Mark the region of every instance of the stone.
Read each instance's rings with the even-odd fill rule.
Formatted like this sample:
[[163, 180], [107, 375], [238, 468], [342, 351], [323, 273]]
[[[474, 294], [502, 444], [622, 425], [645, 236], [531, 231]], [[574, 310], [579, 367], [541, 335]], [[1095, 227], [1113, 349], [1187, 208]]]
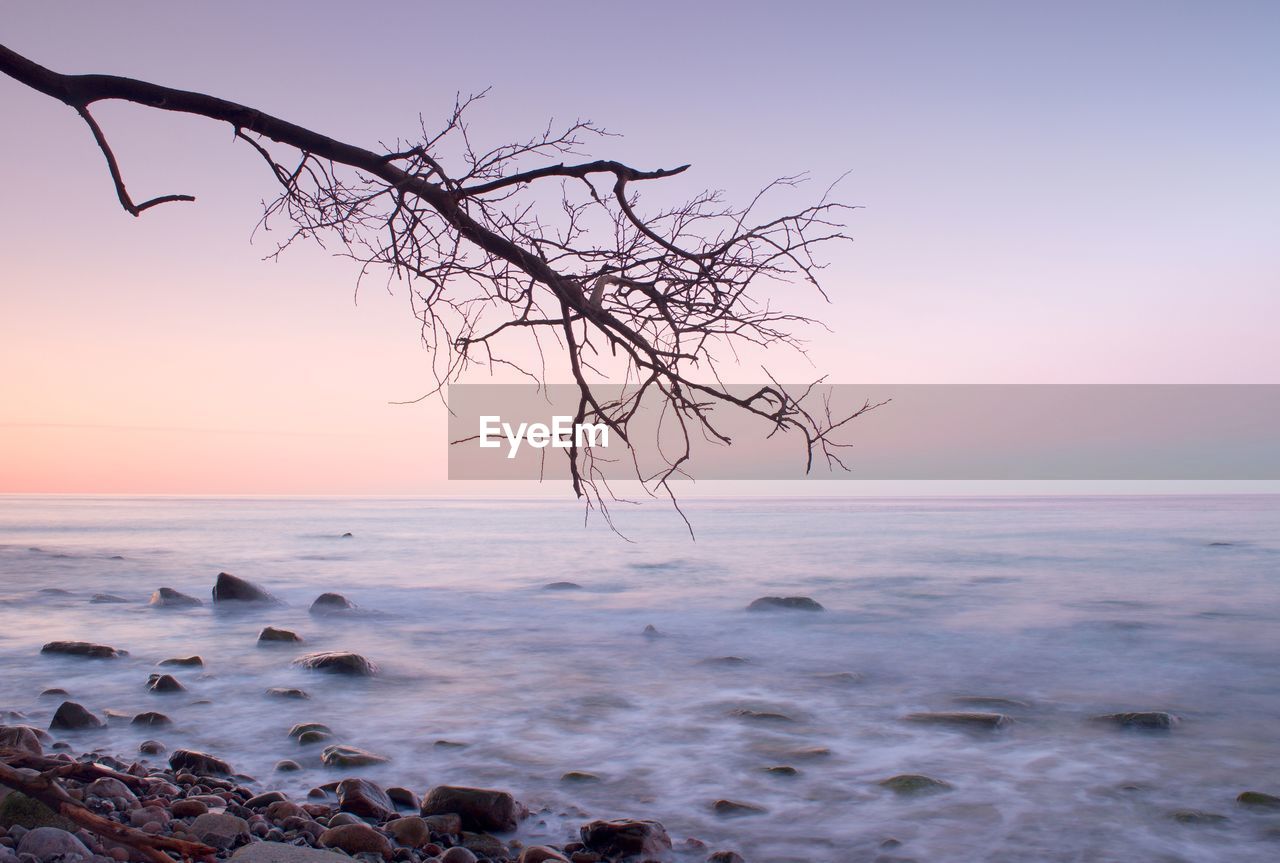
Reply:
[[389, 840], [375, 829], [364, 823], [342, 824], [328, 829], [320, 835], [318, 840], [322, 846], [337, 848], [350, 854], [371, 853], [378, 854], [385, 858], [393, 856], [394, 851]]
[[462, 831], [462, 818], [454, 812], [423, 817], [426, 822], [433, 832], [440, 834], [453, 835], [459, 835]]
[[647, 624], [642, 631], [642, 635], [649, 638], [658, 638], [662, 636], [662, 633], [652, 624]]
[[204, 667], [203, 658], [197, 655], [192, 655], [194, 656], [170, 658], [160, 661], [157, 665], [164, 666]]
[[188, 798], [174, 801], [170, 806], [170, 810], [173, 816], [182, 818], [197, 817], [206, 813], [209, 807], [204, 801]]
[[44, 697], [65, 696], [69, 694], [68, 690], [58, 687], [52, 687], [44, 690], [39, 693], [39, 697]]
[[319, 614], [338, 613], [357, 610], [357, 606], [340, 593], [326, 592], [317, 597], [313, 602], [308, 611], [312, 614]]
[[790, 722], [794, 721], [791, 717], [779, 712], [769, 711], [763, 711], [746, 708], [737, 708], [730, 711], [729, 715], [733, 717], [755, 721], [770, 722]]
[[274, 767], [275, 772], [294, 772], [299, 771], [303, 768], [298, 762], [289, 759], [285, 759], [277, 762]]
[[296, 739], [299, 745], [312, 745], [332, 739], [332, 734], [323, 731], [315, 730], [308, 730], [298, 735]]
[[139, 805], [138, 799], [131, 789], [121, 781], [113, 777], [100, 777], [87, 785], [84, 789], [85, 796], [96, 796], [100, 798], [113, 800], [119, 808], [132, 808]]
[[795, 767], [787, 765], [777, 765], [764, 768], [764, 772], [777, 776], [793, 777], [799, 775], [800, 771]]
[[136, 714], [132, 719], [130, 724], [136, 726], [143, 726], [147, 727], [164, 726], [172, 724], [172, 720], [166, 715], [162, 713], [151, 711]]
[[112, 659], [127, 655], [127, 651], [103, 645], [80, 641], [55, 641], [44, 644], [41, 650], [41, 654], [52, 654], [83, 657]]
[[556, 850], [548, 846], [529, 846], [521, 850], [516, 863], [546, 863], [546, 861], [553, 861], [553, 863], [568, 863], [568, 858]]
[[577, 583], [569, 581], [558, 581], [545, 584], [543, 589], [550, 591], [564, 591], [581, 590], [582, 586]]
[[475, 863], [477, 860], [476, 854], [466, 847], [456, 846], [445, 850], [440, 857], [441, 863]]
[[673, 847], [665, 828], [658, 822], [649, 820], [618, 819], [609, 821], [595, 820], [580, 828], [581, 841], [586, 848], [607, 857], [619, 857], [640, 856], [646, 858], [661, 858], [667, 856]]
[[151, 596], [148, 604], [153, 607], [162, 608], [191, 608], [203, 606], [203, 602], [197, 598], [168, 587], [160, 587]]
[[72, 833], [58, 828], [45, 826], [28, 830], [17, 843], [16, 849], [19, 855], [29, 854], [41, 861], [51, 861], [60, 860], [66, 863], [76, 859], [88, 861], [94, 856], [85, 845]]
[[528, 815], [527, 811], [509, 792], [460, 786], [436, 786], [429, 791], [422, 801], [421, 815], [452, 813], [459, 815], [465, 828], [504, 832], [515, 830], [520, 820]]
[[951, 790], [952, 786], [948, 783], [922, 774], [900, 774], [878, 781], [879, 785], [901, 795], [910, 795]]
[[254, 842], [239, 848], [229, 859], [238, 863], [351, 863], [351, 857], [330, 851], [276, 842]]
[[29, 726], [20, 725], [0, 726], [0, 748], [10, 748], [30, 753], [38, 756], [43, 754], [43, 749], [40, 738], [35, 729]]
[[99, 728], [103, 726], [103, 722], [78, 703], [68, 701], [64, 701], [57, 709], [49, 725], [50, 729], [69, 730], [77, 730]]
[[728, 817], [761, 814], [766, 813], [766, 809], [758, 805], [725, 799], [718, 799], [712, 803], [712, 811], [718, 815]]
[[169, 763], [171, 768], [176, 771], [187, 771], [196, 775], [225, 774], [230, 774], [234, 772], [227, 762], [214, 756], [194, 750], [178, 749], [170, 756]]
[[389, 758], [355, 747], [344, 745], [332, 745], [325, 748], [321, 754], [321, 762], [328, 767], [359, 767], [389, 762]]
[[7, 830], [17, 827], [28, 829], [43, 827], [53, 827], [73, 831], [80, 829], [73, 822], [58, 814], [45, 804], [16, 791], [11, 791], [0, 800], [0, 826]]
[[309, 699], [310, 695], [302, 689], [295, 688], [273, 687], [266, 690], [265, 694], [272, 697], [295, 699], [302, 700]]
[[288, 736], [297, 739], [307, 732], [316, 731], [328, 734], [332, 734], [332, 729], [323, 723], [314, 722], [294, 724], [288, 731]]
[[825, 610], [821, 604], [809, 597], [801, 596], [764, 596], [753, 601], [748, 605], [747, 610], [754, 611], [788, 610], [821, 611]]
[[139, 744], [139, 753], [154, 755], [161, 754], [167, 750], [163, 743], [153, 740], [146, 740]]
[[129, 813], [129, 820], [132, 827], [141, 828], [150, 823], [161, 825], [167, 824], [170, 820], [169, 812], [157, 804], [135, 808]]
[[488, 833], [463, 832], [460, 838], [462, 848], [469, 851], [478, 856], [490, 859], [505, 859], [510, 856], [510, 849], [498, 838]]
[[259, 644], [266, 643], [300, 643], [304, 640], [293, 631], [267, 626], [261, 630], [258, 639]]
[[1173, 820], [1182, 824], [1216, 824], [1226, 822], [1230, 820], [1227, 816], [1193, 809], [1185, 809], [1172, 811], [1168, 816]]
[[277, 790], [260, 793], [254, 796], [245, 801], [243, 805], [249, 809], [266, 809], [272, 804], [289, 801], [287, 797], [282, 791]]
[[129, 600], [114, 594], [98, 593], [91, 597], [90, 602], [96, 604], [116, 604], [129, 602]]
[[1095, 721], [1109, 722], [1124, 728], [1147, 730], [1167, 730], [1171, 729], [1180, 722], [1179, 718], [1171, 713], [1160, 711], [1132, 711], [1106, 714], [1094, 717]]
[[303, 668], [353, 676], [373, 676], [377, 674], [377, 666], [359, 654], [348, 652], [319, 652], [305, 655], [294, 660], [293, 664]]
[[966, 695], [953, 698], [954, 703], [982, 707], [1027, 709], [1031, 706], [1028, 702], [1012, 698], [993, 696], [980, 696]]
[[727, 850], [715, 851], [707, 857], [707, 863], [745, 863], [744, 858], [739, 854], [735, 852]]
[[419, 816], [408, 816], [392, 820], [383, 825], [383, 829], [390, 834], [399, 845], [413, 848], [420, 847], [431, 841], [431, 831], [428, 822]]
[[420, 810], [421, 803], [417, 794], [406, 788], [397, 786], [386, 789], [387, 794], [395, 807], [409, 809], [416, 811]]
[[185, 830], [198, 840], [215, 848], [226, 849], [231, 847], [241, 840], [247, 840], [250, 836], [249, 824], [245, 819], [226, 813], [207, 812], [198, 816]]
[[561, 782], [582, 783], [596, 782], [600, 781], [600, 777], [593, 773], [582, 771], [569, 771], [561, 775]]
[[167, 694], [185, 691], [185, 687], [174, 677], [168, 674], [152, 674], [148, 676], [147, 687], [148, 691], [157, 694]]
[[987, 712], [920, 712], [908, 714], [905, 718], [907, 721], [924, 724], [940, 725], [973, 730], [986, 730], [1002, 728], [1011, 724], [1013, 720], [1004, 714]]
[[1261, 808], [1280, 809], [1280, 797], [1262, 792], [1252, 791], [1244, 791], [1238, 795], [1236, 799], [1239, 804]]
[[215, 603], [232, 602], [269, 603], [274, 604], [278, 602], [269, 592], [254, 583], [225, 572], [220, 572], [217, 577], [212, 592], [212, 598]]
[[364, 817], [381, 821], [395, 816], [395, 807], [387, 793], [377, 783], [361, 778], [348, 778], [341, 781], [336, 790], [340, 810]]

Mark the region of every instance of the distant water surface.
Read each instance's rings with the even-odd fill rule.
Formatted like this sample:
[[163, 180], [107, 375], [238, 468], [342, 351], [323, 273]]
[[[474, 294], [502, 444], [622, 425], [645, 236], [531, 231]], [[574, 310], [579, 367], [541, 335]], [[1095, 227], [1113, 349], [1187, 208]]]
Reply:
[[[663, 821], [680, 851], [689, 836], [752, 860], [868, 861], [881, 854], [924, 861], [1200, 861], [1270, 859], [1280, 853], [1280, 813], [1250, 812], [1233, 801], [1242, 789], [1280, 792], [1280, 497], [706, 501], [687, 505], [699, 538], [693, 543], [669, 511], [653, 505], [624, 513], [628, 543], [596, 525], [582, 528], [582, 510], [570, 503], [339, 499], [0, 498], [0, 705], [45, 726], [59, 700], [37, 694], [58, 685], [97, 714], [162, 710], [176, 725], [144, 733], [117, 719], [105, 730], [67, 736], [75, 748], [130, 754], [147, 737], [220, 754], [264, 786], [296, 794], [340, 776], [285, 735], [293, 722], [324, 721], [341, 741], [387, 755], [392, 763], [362, 771], [374, 780], [422, 789], [441, 783], [506, 787], [537, 811], [519, 833], [521, 840], [567, 839], [587, 818], [633, 816]], [[376, 680], [352, 680], [294, 669], [289, 660], [306, 650], [357, 650], [382, 667]], [[260, 611], [210, 608], [209, 590], [221, 569], [266, 586], [286, 604]], [[1016, 721], [1007, 729], [978, 733], [905, 722], [911, 711], [1002, 709]], [[1171, 732], [1123, 731], [1088, 719], [1100, 712], [1169, 709], [1185, 720]], [[89, 661], [39, 655], [44, 641], [89, 639], [129, 650], [126, 660]], [[144, 682], [161, 658], [202, 654], [206, 669], [172, 669], [189, 691], [167, 696], [148, 694]], [[899, 773], [923, 773], [948, 782], [954, 790], [925, 796], [897, 796], [876, 783]], [[826, 612], [746, 612], [749, 601], [766, 594], [811, 595]], [[312, 617], [307, 606], [324, 591], [340, 591], [370, 613], [346, 618]], [[188, 611], [149, 608], [146, 599], [160, 585], [198, 596], [206, 606]], [[307, 640], [303, 646], [257, 647], [256, 634], [265, 625], [294, 629]], [[750, 803], [766, 812], [727, 819], [710, 808], [717, 798]], [[1006, 697], [1028, 705], [973, 708], [964, 696]], [[304, 688], [311, 700], [279, 700], [263, 694], [272, 686]], [[1172, 817], [1185, 809], [1224, 815], [1223, 822]], [[305, 764], [299, 773], [272, 773], [283, 757]], [[599, 782], [562, 782], [567, 771], [591, 772]], [[94, 593], [118, 594], [126, 604], [91, 604]], [[576, 582], [581, 590], [545, 590], [558, 580]], [[780, 764], [797, 768], [794, 777], [766, 771]]]

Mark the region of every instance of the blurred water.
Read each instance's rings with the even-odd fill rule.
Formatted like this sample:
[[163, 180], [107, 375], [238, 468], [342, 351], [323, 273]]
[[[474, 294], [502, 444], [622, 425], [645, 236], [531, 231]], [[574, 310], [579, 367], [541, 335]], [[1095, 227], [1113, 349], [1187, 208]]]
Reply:
[[[37, 694], [58, 685], [94, 712], [162, 710], [177, 724], [147, 734], [118, 719], [106, 730], [69, 736], [75, 748], [131, 753], [146, 736], [218, 753], [263, 784], [296, 793], [339, 777], [285, 735], [295, 721], [325, 721], [341, 740], [393, 758], [365, 775], [420, 790], [441, 782], [504, 787], [541, 812], [522, 827], [521, 839], [566, 839], [586, 817], [649, 816], [665, 823], [679, 847], [687, 836], [742, 851], [749, 860], [871, 860], [890, 836], [900, 858], [954, 861], [1202, 861], [1270, 858], [1280, 847], [1280, 815], [1245, 811], [1232, 802], [1241, 789], [1280, 792], [1280, 676], [1280, 499], [1272, 497], [698, 502], [688, 505], [699, 539], [692, 543], [666, 509], [646, 506], [624, 514], [629, 543], [583, 520], [570, 503], [336, 499], [236, 500], [0, 498], [0, 709], [20, 710], [44, 726], [59, 702]], [[288, 604], [260, 611], [152, 609], [145, 601], [162, 584], [206, 599], [219, 569], [262, 583]], [[1008, 730], [977, 735], [903, 722], [910, 711], [955, 709], [964, 695], [1004, 696], [1029, 702]], [[319, 649], [355, 649], [382, 666], [376, 680], [349, 680], [290, 668], [294, 654]], [[1092, 714], [1127, 709], [1171, 709], [1186, 720], [1171, 733], [1124, 732], [1087, 720]], [[39, 655], [40, 644], [53, 639], [93, 640], [128, 649], [128, 659], [97, 662]], [[205, 657], [206, 669], [175, 669], [189, 692], [159, 697], [143, 687], [157, 660], [192, 653]], [[950, 793], [898, 798], [875, 783], [902, 772], [928, 773], [956, 786]], [[318, 593], [339, 590], [374, 614], [349, 619], [312, 618], [306, 609]], [[775, 593], [813, 595], [827, 612], [748, 613], [749, 600]], [[266, 624], [300, 631], [304, 646], [257, 647], [256, 633]], [[727, 819], [710, 811], [718, 797], [761, 805], [766, 814]], [[1230, 816], [1218, 824], [1184, 824], [1169, 816], [1181, 808]], [[268, 686], [302, 686], [313, 699], [288, 702], [263, 695]], [[272, 774], [281, 757], [307, 764], [302, 773]], [[97, 591], [124, 595], [129, 604], [89, 604]], [[571, 769], [597, 773], [597, 783], [561, 782]], [[743, 709], [785, 714], [788, 720], [735, 717]], [[545, 591], [543, 584], [567, 579], [583, 591]], [[777, 763], [799, 768], [794, 778], [764, 772]], [[664, 637], [640, 635], [651, 622]], [[851, 671], [860, 681], [823, 676]]]

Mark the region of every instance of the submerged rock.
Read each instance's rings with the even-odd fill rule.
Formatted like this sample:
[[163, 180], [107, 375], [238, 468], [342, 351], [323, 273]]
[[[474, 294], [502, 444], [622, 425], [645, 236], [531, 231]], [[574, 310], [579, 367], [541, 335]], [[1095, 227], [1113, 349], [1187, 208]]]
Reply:
[[558, 581], [545, 584], [543, 587], [544, 590], [553, 591], [564, 591], [581, 590], [583, 585], [569, 581]]
[[164, 666], [201, 667], [204, 665], [202, 657], [198, 655], [194, 655], [186, 657], [180, 657], [170, 658], [160, 661], [157, 665]]
[[712, 803], [711, 808], [716, 815], [727, 817], [763, 814], [767, 812], [765, 808], [758, 805], [725, 799], [718, 799]]
[[93, 658], [116, 658], [127, 655], [126, 651], [103, 645], [80, 641], [55, 641], [44, 644], [41, 650], [41, 654], [53, 654]]
[[569, 771], [561, 775], [561, 782], [583, 783], [596, 782], [600, 781], [600, 777], [593, 773], [581, 771]]
[[672, 843], [663, 825], [656, 821], [620, 819], [611, 821], [595, 820], [580, 828], [580, 837], [583, 844], [589, 850], [608, 858], [638, 856], [644, 858], [665, 858], [672, 851]]
[[230, 774], [234, 772], [227, 762], [212, 755], [194, 750], [178, 749], [169, 757], [169, 766], [176, 771], [186, 771], [198, 776], [216, 774]]
[[1138, 711], [1134, 712], [1124, 712], [1101, 715], [1094, 717], [1095, 721], [1108, 722], [1127, 728], [1154, 730], [1166, 730], [1170, 729], [1180, 722], [1179, 718], [1171, 713], [1160, 711]]
[[735, 708], [728, 713], [731, 717], [764, 722], [791, 722], [795, 721], [791, 717], [779, 712], [757, 710], [746, 708]]
[[306, 691], [296, 688], [273, 687], [266, 690], [265, 694], [272, 697], [295, 699], [303, 700], [311, 698]]
[[642, 631], [642, 635], [648, 638], [658, 638], [662, 637], [662, 633], [652, 624], [647, 624]]
[[879, 785], [901, 795], [911, 795], [951, 790], [952, 786], [948, 783], [922, 774], [900, 774], [878, 781]]
[[319, 652], [305, 655], [294, 660], [293, 664], [303, 668], [353, 676], [376, 676], [378, 667], [361, 655], [351, 652]]
[[994, 696], [959, 695], [952, 699], [955, 703], [973, 706], [1004, 708], [1014, 708], [1025, 709], [1031, 706], [1029, 702], [1011, 698]]
[[395, 807], [387, 793], [377, 784], [368, 780], [359, 778], [347, 778], [340, 782], [336, 790], [340, 810], [364, 817], [382, 821], [395, 816]]
[[98, 593], [91, 597], [90, 602], [96, 604], [113, 604], [128, 603], [129, 600], [114, 594]]
[[355, 610], [357, 606], [340, 593], [326, 592], [317, 597], [313, 602], [309, 610], [311, 614], [317, 614], [338, 613]]
[[147, 688], [150, 692], [158, 694], [167, 694], [185, 691], [185, 687], [174, 677], [168, 674], [152, 674], [148, 677]]
[[764, 596], [753, 601], [748, 605], [747, 610], [752, 611], [787, 610], [820, 611], [826, 610], [821, 604], [809, 597], [803, 596]]
[[506, 832], [515, 830], [520, 820], [529, 813], [510, 793], [503, 791], [460, 786], [436, 786], [429, 791], [422, 801], [421, 814], [425, 816], [449, 813], [454, 813], [461, 817], [464, 827], [481, 830]]
[[1243, 805], [1265, 808], [1276, 809], [1280, 809], [1280, 796], [1254, 791], [1244, 791], [1237, 796], [1236, 801]]
[[847, 672], [830, 672], [820, 673], [812, 675], [813, 679], [826, 683], [838, 685], [852, 685], [862, 683], [865, 678], [861, 673]]
[[63, 730], [78, 730], [102, 727], [104, 723], [80, 704], [68, 701], [64, 701], [58, 708], [51, 720], [49, 728]]
[[1193, 809], [1182, 809], [1169, 813], [1169, 817], [1176, 822], [1184, 824], [1210, 824], [1221, 823], [1231, 820], [1226, 816]]
[[229, 602], [276, 603], [275, 597], [258, 585], [225, 572], [218, 574], [212, 593], [214, 603]]
[[764, 772], [777, 776], [793, 777], [799, 775], [800, 771], [795, 767], [788, 765], [777, 765], [764, 768]]
[[1004, 728], [1014, 721], [1004, 714], [984, 712], [919, 712], [908, 714], [904, 719], [917, 723], [941, 725], [976, 730]]
[[259, 635], [258, 640], [259, 644], [266, 643], [300, 643], [304, 640], [293, 631], [267, 626], [262, 629]]
[[746, 658], [738, 656], [723, 656], [704, 659], [699, 661], [699, 665], [705, 665], [727, 667], [736, 667], [750, 664], [750, 660]]
[[154, 755], [163, 753], [166, 749], [163, 743], [153, 740], [146, 740], [139, 744], [139, 753]]
[[322, 763], [328, 767], [357, 767], [385, 763], [391, 759], [356, 747], [344, 745], [332, 745], [327, 747], [322, 751], [321, 758]]
[[168, 587], [161, 587], [152, 594], [148, 604], [153, 607], [170, 608], [189, 608], [202, 606], [203, 602], [197, 598]]

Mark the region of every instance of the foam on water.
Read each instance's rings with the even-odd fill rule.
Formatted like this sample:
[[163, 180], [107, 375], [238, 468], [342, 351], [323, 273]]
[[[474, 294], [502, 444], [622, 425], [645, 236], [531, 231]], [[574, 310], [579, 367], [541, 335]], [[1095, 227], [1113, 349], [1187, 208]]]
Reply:
[[[628, 544], [602, 529], [582, 529], [580, 509], [558, 503], [331, 500], [0, 499], [0, 704], [45, 725], [60, 699], [36, 696], [57, 685], [95, 712], [161, 710], [176, 720], [170, 729], [137, 730], [116, 719], [107, 730], [70, 736], [73, 746], [129, 753], [146, 737], [215, 752], [264, 784], [299, 794], [336, 776], [285, 735], [295, 721], [324, 721], [341, 741], [392, 757], [365, 775], [422, 790], [437, 783], [499, 785], [540, 811], [521, 830], [523, 840], [564, 839], [587, 817], [652, 816], [674, 835], [741, 850], [751, 860], [847, 860], [873, 857], [886, 837], [903, 843], [894, 853], [922, 860], [1236, 860], [1274, 853], [1278, 818], [1240, 809], [1232, 801], [1244, 789], [1280, 792], [1280, 679], [1273, 670], [1280, 641], [1280, 499], [1261, 497], [1185, 498], [701, 502], [690, 507], [699, 540], [691, 543], [668, 511], [649, 507], [627, 514]], [[223, 611], [206, 604], [214, 577], [222, 569], [263, 584], [287, 604], [262, 610]], [[381, 666], [378, 679], [353, 680], [296, 670], [289, 661], [301, 651], [355, 649]], [[1003, 709], [1016, 720], [1008, 729], [978, 733], [902, 721], [912, 711]], [[1136, 709], [1171, 710], [1185, 720], [1170, 733], [1127, 732], [1088, 720], [1097, 713]], [[87, 639], [128, 649], [125, 660], [91, 661], [39, 655], [42, 642]], [[207, 667], [171, 669], [189, 691], [161, 697], [143, 687], [158, 659], [197, 653]], [[952, 792], [900, 798], [876, 783], [899, 773], [924, 773], [952, 784]], [[824, 613], [744, 611], [750, 600], [765, 594], [811, 595], [828, 608]], [[324, 591], [340, 591], [372, 613], [348, 618], [309, 616], [309, 602]], [[162, 584], [205, 599], [206, 607], [187, 611], [149, 608], [146, 598]], [[258, 647], [255, 636], [265, 624], [297, 630], [307, 643]], [[727, 819], [710, 808], [720, 797], [762, 806], [767, 813]], [[1220, 824], [1185, 824], [1169, 816], [1185, 808], [1228, 815]], [[1005, 697], [1029, 706], [973, 707], [960, 696]], [[303, 687], [307, 702], [268, 698], [271, 686]], [[305, 763], [301, 773], [272, 774], [282, 757]], [[561, 782], [568, 770], [598, 774], [598, 782]], [[128, 604], [90, 604], [99, 592], [124, 596]], [[577, 582], [582, 590], [543, 590], [556, 580]], [[781, 763], [798, 768], [796, 777], [766, 771]]]

